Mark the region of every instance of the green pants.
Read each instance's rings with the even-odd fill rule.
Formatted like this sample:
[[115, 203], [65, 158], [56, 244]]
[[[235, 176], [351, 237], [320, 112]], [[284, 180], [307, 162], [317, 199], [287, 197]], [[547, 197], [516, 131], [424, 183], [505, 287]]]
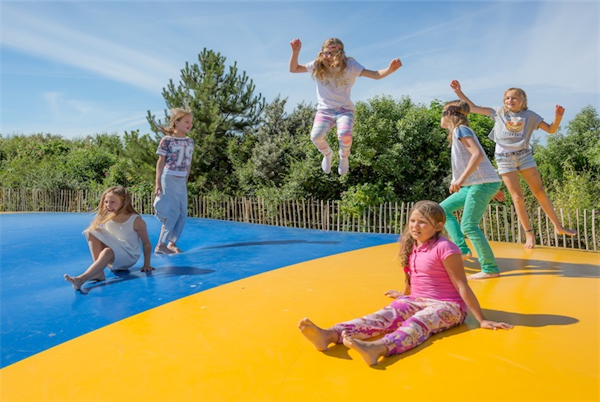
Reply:
[[[470, 250], [465, 241], [465, 235], [469, 238], [474, 248], [481, 266], [483, 273], [498, 273], [499, 271], [493, 252], [479, 225], [488, 205], [501, 186], [501, 182], [494, 182], [462, 187], [459, 191], [451, 195], [440, 203], [446, 213], [447, 218], [445, 228], [451, 239], [460, 249], [463, 254], [469, 254]], [[452, 213], [463, 208], [463, 212], [460, 224]]]

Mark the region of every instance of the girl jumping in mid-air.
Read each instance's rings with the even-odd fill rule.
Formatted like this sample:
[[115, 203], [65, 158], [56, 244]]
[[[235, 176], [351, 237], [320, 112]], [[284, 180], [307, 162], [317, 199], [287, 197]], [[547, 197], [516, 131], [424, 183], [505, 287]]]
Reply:
[[391, 74], [400, 68], [402, 64], [399, 58], [392, 60], [387, 68], [376, 71], [366, 69], [354, 59], [346, 56], [343, 43], [338, 38], [330, 38], [325, 41], [315, 60], [303, 65], [298, 63], [298, 58], [302, 45], [300, 39], [295, 39], [290, 42], [292, 53], [289, 64], [289, 70], [293, 73], [300, 73], [311, 72], [317, 83], [317, 111], [311, 133], [311, 139], [323, 156], [321, 167], [325, 173], [330, 174], [332, 162], [332, 151], [326, 140], [326, 134], [335, 124], [337, 128], [337, 133], [339, 144], [339, 155], [340, 159], [338, 171], [340, 175], [347, 174], [349, 167], [348, 158], [350, 154], [352, 142], [352, 133], [354, 118], [354, 106], [350, 98], [350, 92], [356, 78], [361, 76], [376, 79], [381, 79]]
[[451, 87], [460, 99], [468, 103], [471, 112], [492, 117], [496, 123], [489, 137], [496, 143], [495, 154], [498, 170], [512, 197], [517, 215], [526, 234], [525, 248], [533, 248], [535, 244], [535, 237], [527, 213], [523, 191], [520, 185], [519, 173], [528, 184], [532, 192], [555, 227], [556, 233], [574, 236], [576, 231], [563, 227], [543, 186], [540, 175], [533, 157], [530, 142], [534, 130], [541, 129], [551, 134], [557, 131], [564, 113], [564, 109], [561, 105], [556, 106], [554, 121], [550, 124], [546, 123], [541, 116], [527, 109], [527, 98], [525, 92], [519, 88], [508, 88], [504, 94], [504, 106], [493, 108], [476, 106], [462, 91], [460, 83], [455, 80], [451, 82]]
[[64, 278], [78, 291], [87, 280], [98, 281], [105, 280], [104, 268], [108, 266], [112, 271], [126, 270], [133, 266], [139, 259], [142, 253], [140, 246], [140, 241], [143, 248], [144, 264], [140, 271], [147, 272], [155, 270], [150, 264], [152, 249], [151, 243], [149, 239], [145, 222], [132, 206], [130, 193], [123, 187], [116, 186], [108, 189], [101, 196], [97, 214], [91, 224], [84, 232], [87, 239], [93, 262], [84, 273], [73, 277], [65, 274]]
[[[448, 140], [451, 145], [452, 181], [449, 189], [451, 195], [440, 204], [446, 213], [446, 222], [445, 227], [451, 239], [460, 249], [464, 258], [468, 258], [472, 255], [465, 239], [465, 235], [471, 240], [481, 266], [481, 272], [471, 275], [468, 279], [485, 279], [499, 276], [499, 269], [492, 250], [484, 234], [478, 226], [490, 201], [494, 198], [499, 191], [501, 184], [501, 180], [487, 156], [474, 132], [470, 129], [467, 117], [469, 110], [469, 105], [463, 101], [450, 101], [444, 106], [440, 123], [442, 128], [448, 129]], [[460, 225], [453, 214], [457, 210], [463, 210]]]
[[161, 139], [157, 152], [159, 156], [156, 167], [155, 199], [154, 204], [156, 216], [162, 223], [159, 241], [154, 251], [158, 254], [170, 254], [183, 252], [176, 244], [184, 228], [188, 214], [188, 198], [187, 185], [194, 148], [194, 140], [186, 136], [192, 128], [193, 117], [190, 111], [184, 109], [176, 108], [171, 110], [170, 125], [166, 127], [160, 127], [161, 131], [167, 135]]
[[[506, 323], [490, 321], [485, 318], [475, 295], [469, 286], [466, 278], [460, 249], [453, 243], [441, 235], [446, 217], [444, 210], [437, 203], [430, 201], [420, 201], [415, 204], [410, 213], [409, 218], [401, 237], [400, 258], [406, 275], [404, 291], [390, 290], [384, 294], [395, 299], [391, 304], [375, 313], [356, 319], [336, 324], [332, 327], [327, 329], [320, 328], [307, 318], [302, 319], [298, 325], [301, 332], [319, 351], [326, 351], [331, 343], [342, 344], [357, 351], [368, 365], [376, 365], [380, 357], [395, 355], [413, 348], [422, 343], [433, 334], [452, 328], [464, 322], [468, 308], [476, 318], [481, 328], [494, 329], [509, 329], [514, 326]], [[365, 339], [383, 335], [380, 339], [369, 341]]]

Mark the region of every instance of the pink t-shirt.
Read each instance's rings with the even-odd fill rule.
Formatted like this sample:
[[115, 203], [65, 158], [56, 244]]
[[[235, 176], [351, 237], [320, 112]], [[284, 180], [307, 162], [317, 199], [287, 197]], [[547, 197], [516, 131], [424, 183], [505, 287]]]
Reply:
[[446, 258], [453, 254], [461, 254], [460, 248], [445, 237], [441, 236], [436, 240], [432, 240], [420, 246], [415, 245], [409, 259], [409, 270], [411, 278], [411, 296], [416, 297], [421, 297], [444, 301], [451, 301], [460, 304], [462, 308], [466, 310], [466, 305], [458, 292], [452, 283], [443, 263]]

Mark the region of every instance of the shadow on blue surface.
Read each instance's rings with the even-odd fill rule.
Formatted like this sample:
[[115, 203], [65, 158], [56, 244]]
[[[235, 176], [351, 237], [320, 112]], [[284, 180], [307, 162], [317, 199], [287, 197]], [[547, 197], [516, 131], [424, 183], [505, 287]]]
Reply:
[[[194, 218], [189, 218], [178, 246], [187, 252], [181, 254], [152, 256], [152, 265], [157, 269], [151, 273], [141, 272], [142, 260], [129, 271], [115, 273], [105, 269], [107, 281], [84, 284], [83, 292], [77, 292], [63, 278], [63, 274], [77, 275], [83, 272], [91, 262], [88, 247], [82, 232], [92, 220], [93, 214], [71, 213], [0, 214], [0, 285], [1, 313], [0, 330], [1, 342], [0, 367], [4, 367], [64, 342], [120, 320], [183, 297], [254, 275], [306, 261], [353, 250], [396, 242], [398, 235], [333, 232], [278, 227]], [[152, 216], [144, 216], [152, 243], [156, 243], [161, 223]]]
[[205, 275], [214, 272], [214, 270], [206, 269], [200, 269], [193, 267], [187, 267], [168, 266], [164, 267], [161, 267], [160, 271], [146, 272], [142, 272], [140, 271], [133, 273], [129, 270], [112, 271], [116, 278], [108, 278], [102, 281], [97, 281], [89, 285], [82, 287], [80, 291], [81, 294], [87, 294], [93, 289], [116, 284], [127, 281], [139, 279], [150, 276], [164, 276], [187, 275]]

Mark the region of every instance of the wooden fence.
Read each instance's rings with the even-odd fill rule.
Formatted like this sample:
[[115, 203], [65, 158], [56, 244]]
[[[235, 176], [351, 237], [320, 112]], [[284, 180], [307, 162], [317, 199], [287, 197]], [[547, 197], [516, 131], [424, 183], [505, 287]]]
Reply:
[[[209, 196], [190, 197], [189, 208], [189, 215], [195, 217], [280, 226], [335, 231], [399, 234], [408, 219], [408, 213], [413, 204], [403, 202], [387, 203], [374, 207], [365, 208], [361, 214], [347, 212], [340, 201], [298, 200], [271, 201], [263, 198], [226, 198], [217, 202]], [[570, 211], [559, 209], [557, 212], [564, 226], [578, 230], [578, 236], [557, 235], [551, 222], [540, 207], [528, 212], [537, 238], [536, 245], [594, 251], [600, 250], [600, 215], [597, 210], [580, 210]], [[83, 190], [70, 191], [66, 190], [55, 191], [20, 189], [1, 189], [0, 211], [12, 212], [91, 212], [96, 208], [101, 193]], [[518, 222], [514, 208], [496, 204], [489, 205], [480, 225], [488, 240], [502, 242], [523, 243], [525, 238], [524, 232]], [[153, 197], [151, 193], [146, 194], [132, 193], [135, 210], [143, 214], [154, 214], [152, 203]]]

